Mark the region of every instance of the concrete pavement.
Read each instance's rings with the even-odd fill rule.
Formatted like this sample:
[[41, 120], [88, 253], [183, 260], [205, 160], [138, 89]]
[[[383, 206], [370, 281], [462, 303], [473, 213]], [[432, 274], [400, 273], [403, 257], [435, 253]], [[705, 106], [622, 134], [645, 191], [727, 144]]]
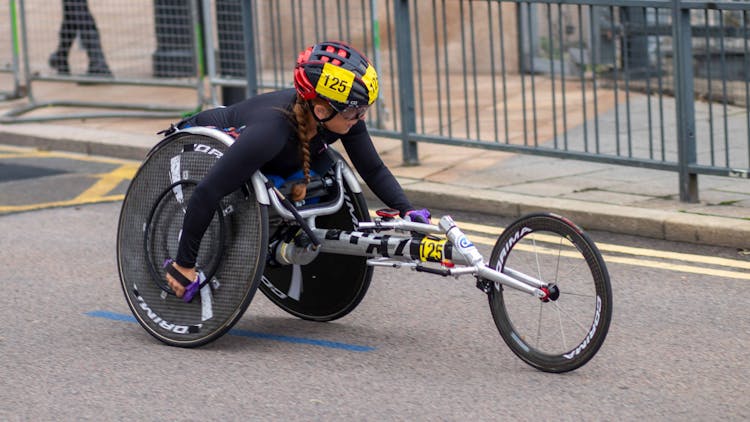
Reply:
[[[401, 142], [392, 139], [376, 138], [375, 143], [383, 158], [402, 184], [413, 203], [419, 206], [477, 211], [515, 217], [533, 211], [550, 211], [566, 216], [584, 228], [644, 236], [653, 238], [750, 249], [750, 180], [713, 176], [699, 176], [700, 202], [693, 204], [679, 202], [677, 173], [630, 167], [424, 143], [419, 144], [420, 166], [404, 166], [401, 160]], [[7, 124], [0, 125], [0, 143], [140, 160], [160, 138], [156, 132], [178, 119], [128, 118], [104, 118], [80, 120], [59, 120], [50, 122]], [[25, 102], [21, 100], [0, 102], [0, 114]], [[188, 104], [192, 94], [188, 91], [181, 94]], [[54, 113], [60, 114], [66, 111], [58, 108]], [[51, 111], [43, 110], [36, 115]]]

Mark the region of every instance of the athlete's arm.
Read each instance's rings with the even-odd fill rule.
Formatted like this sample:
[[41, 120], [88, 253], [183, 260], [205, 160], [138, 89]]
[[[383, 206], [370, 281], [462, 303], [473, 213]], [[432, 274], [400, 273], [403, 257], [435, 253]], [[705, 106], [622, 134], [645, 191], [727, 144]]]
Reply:
[[196, 187], [194, 192], [189, 201], [185, 217], [177, 256], [175, 260], [181, 267], [194, 267], [201, 240], [222, 198], [242, 187], [261, 166], [270, 160], [281, 151], [284, 146], [287, 135], [283, 129], [267, 122], [262, 122], [247, 127], [221, 158], [216, 162], [207, 175]]
[[341, 137], [342, 142], [354, 166], [372, 192], [388, 206], [399, 210], [402, 216], [409, 210], [413, 208], [400, 185], [390, 171], [383, 162], [374, 146], [364, 121], [360, 121], [346, 134]]

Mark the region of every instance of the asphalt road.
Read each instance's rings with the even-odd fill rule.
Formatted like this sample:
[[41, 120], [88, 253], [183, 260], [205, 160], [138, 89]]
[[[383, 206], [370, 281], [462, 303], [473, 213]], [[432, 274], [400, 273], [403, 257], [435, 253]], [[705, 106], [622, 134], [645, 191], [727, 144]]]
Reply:
[[[115, 258], [115, 239], [120, 203], [116, 196], [126, 183], [102, 176], [123, 168], [123, 163], [111, 163], [89, 172], [82, 163], [74, 171], [24, 179], [41, 187], [59, 177], [85, 173], [92, 183], [69, 189], [87, 201], [39, 198], [37, 206], [0, 213], [0, 278], [3, 288], [0, 318], [5, 323], [0, 335], [0, 420], [450, 420], [748, 420], [750, 412], [746, 391], [750, 357], [750, 316], [744, 293], [750, 279], [750, 258], [741, 251], [592, 232], [607, 262], [614, 292], [614, 315], [608, 338], [597, 356], [582, 369], [563, 375], [545, 374], [525, 365], [504, 345], [493, 323], [485, 297], [469, 279], [449, 279], [403, 270], [377, 269], [369, 293], [353, 313], [332, 323], [312, 323], [293, 318], [259, 294], [231, 333], [200, 349], [181, 349], [165, 346], [146, 333], [132, 318], [120, 289]], [[488, 256], [492, 238], [509, 220], [490, 216], [451, 212], [458, 222], [471, 224], [480, 250]], [[9, 192], [23, 193], [19, 178], [0, 182], [0, 206], [9, 206]], [[23, 205], [16, 195], [15, 207]]]

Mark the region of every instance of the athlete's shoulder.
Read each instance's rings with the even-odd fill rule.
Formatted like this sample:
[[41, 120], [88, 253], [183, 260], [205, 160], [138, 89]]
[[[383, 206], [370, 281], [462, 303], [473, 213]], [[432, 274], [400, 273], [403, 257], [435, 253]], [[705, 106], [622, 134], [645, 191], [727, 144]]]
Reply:
[[238, 104], [239, 107], [246, 106], [268, 106], [286, 109], [291, 107], [295, 100], [296, 96], [296, 91], [292, 88], [286, 89], [259, 94], [249, 98]]
[[287, 90], [265, 93], [251, 97], [238, 103], [234, 104], [227, 108], [226, 114], [234, 125], [244, 125], [249, 126], [258, 124], [275, 126], [280, 125], [288, 125], [289, 116], [294, 99], [294, 89], [291, 94]]

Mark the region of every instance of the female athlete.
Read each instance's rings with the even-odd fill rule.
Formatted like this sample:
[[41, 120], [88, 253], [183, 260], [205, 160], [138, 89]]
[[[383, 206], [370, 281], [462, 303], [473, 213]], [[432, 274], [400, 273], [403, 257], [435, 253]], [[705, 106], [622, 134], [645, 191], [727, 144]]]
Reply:
[[373, 193], [388, 206], [397, 210], [408, 220], [428, 223], [431, 215], [427, 209], [414, 209], [396, 180], [380, 158], [365, 125], [365, 113], [378, 97], [378, 78], [375, 69], [365, 56], [353, 48], [341, 42], [321, 42], [310, 47], [299, 54], [294, 71], [294, 88], [259, 95], [228, 107], [203, 111], [179, 123], [177, 127], [208, 126], [219, 128], [235, 137], [236, 141], [215, 164], [207, 175], [197, 186], [188, 203], [176, 258], [167, 267], [167, 282], [177, 296], [188, 302], [198, 290], [199, 282], [195, 266], [200, 243], [221, 198], [238, 189], [258, 170], [268, 175], [277, 175], [286, 179], [301, 171], [302, 178], [294, 187], [290, 196], [293, 201], [304, 200], [307, 186], [317, 163], [322, 160], [328, 145], [340, 139], [353, 165]]

